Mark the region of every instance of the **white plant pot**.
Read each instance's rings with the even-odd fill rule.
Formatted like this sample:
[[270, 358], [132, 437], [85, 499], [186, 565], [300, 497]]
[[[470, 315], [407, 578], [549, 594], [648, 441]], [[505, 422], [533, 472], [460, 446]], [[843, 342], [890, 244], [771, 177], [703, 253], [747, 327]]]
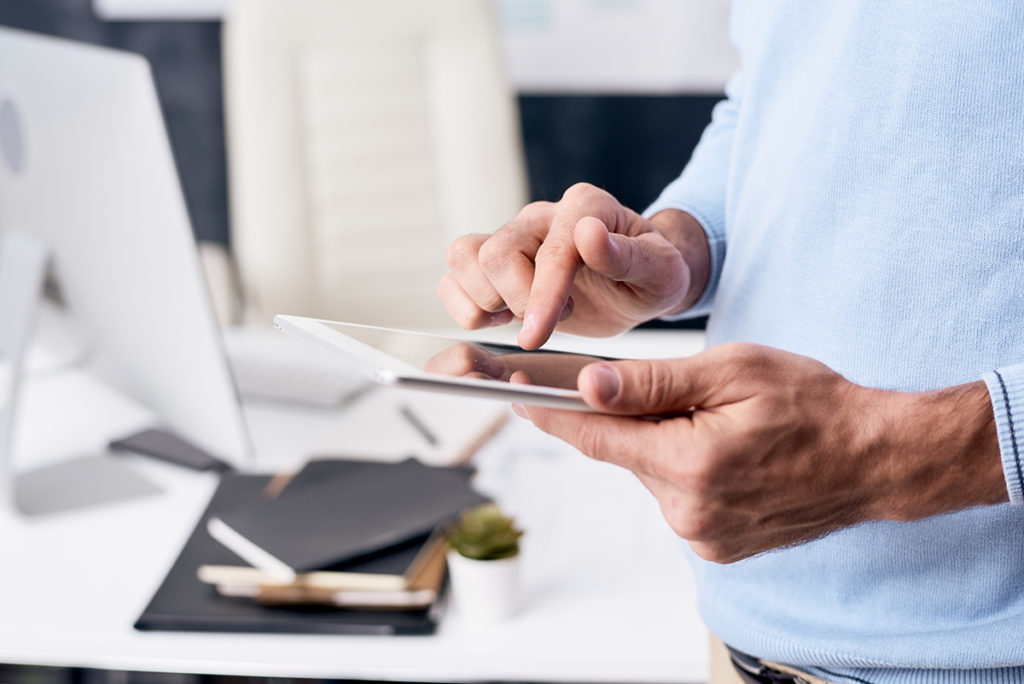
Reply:
[[515, 614], [519, 607], [519, 556], [495, 560], [479, 560], [467, 558], [450, 549], [447, 556], [453, 602], [458, 613], [475, 622], [498, 622]]

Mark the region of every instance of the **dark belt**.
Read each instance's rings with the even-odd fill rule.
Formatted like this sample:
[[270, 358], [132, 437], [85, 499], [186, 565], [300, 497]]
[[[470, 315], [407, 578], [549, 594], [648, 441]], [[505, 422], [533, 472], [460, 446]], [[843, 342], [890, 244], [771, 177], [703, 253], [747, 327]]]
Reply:
[[765, 665], [758, 659], [736, 650], [726, 645], [733, 665], [741, 679], [748, 684], [802, 684], [805, 680], [792, 675], [777, 671]]

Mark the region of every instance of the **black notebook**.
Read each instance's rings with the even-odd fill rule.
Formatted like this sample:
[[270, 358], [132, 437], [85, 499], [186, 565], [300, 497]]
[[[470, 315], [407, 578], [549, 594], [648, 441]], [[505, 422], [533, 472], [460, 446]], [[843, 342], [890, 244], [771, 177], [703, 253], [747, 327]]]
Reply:
[[[419, 461], [411, 457], [399, 463], [361, 460], [335, 457], [320, 457], [308, 460], [301, 469], [287, 480], [287, 487], [292, 494], [310, 486], [315, 486], [329, 479], [339, 477], [350, 477], [359, 472], [368, 472], [387, 477], [387, 472], [397, 468], [428, 468]], [[474, 467], [463, 465], [437, 468], [430, 467], [429, 470], [442, 472], [449, 476], [455, 477], [467, 485], [476, 471]]]
[[[166, 577], [135, 625], [137, 630], [236, 632], [413, 635], [434, 633], [439, 616], [440, 602], [429, 609], [405, 610], [356, 610], [309, 606], [265, 606], [245, 598], [228, 598], [220, 596], [213, 586], [200, 582], [196, 574], [201, 564], [238, 565], [242, 560], [207, 534], [206, 524], [211, 516], [260, 498], [271, 478], [267, 476], [225, 474], [201, 519]], [[407, 547], [397, 551], [393, 564], [385, 554], [367, 562], [365, 570], [378, 572], [387, 566], [399, 566], [406, 562], [403, 558], [411, 550]], [[361, 571], [364, 566], [350, 565], [351, 571]]]
[[466, 481], [465, 473], [443, 468], [425, 466], [414, 459], [396, 464], [350, 462], [350, 467], [338, 471], [338, 463], [314, 462], [298, 473], [276, 498], [259, 500], [215, 514], [207, 526], [212, 536], [252, 565], [289, 582], [295, 574], [345, 565], [396, 547], [426, 535], [457, 516], [463, 510], [487, 502], [486, 498], [473, 491]]

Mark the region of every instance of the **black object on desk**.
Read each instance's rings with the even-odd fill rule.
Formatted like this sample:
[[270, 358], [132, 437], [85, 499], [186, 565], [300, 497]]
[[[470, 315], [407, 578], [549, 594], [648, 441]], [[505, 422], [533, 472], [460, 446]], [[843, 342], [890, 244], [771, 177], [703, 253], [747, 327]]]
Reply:
[[398, 464], [351, 461], [311, 461], [273, 500], [255, 499], [246, 505], [215, 514], [212, 535], [244, 557], [253, 546], [261, 553], [250, 558], [253, 565], [260, 566], [262, 560], [296, 573], [309, 572], [360, 560], [425, 536], [435, 529], [455, 519], [460, 512], [489, 501], [469, 487], [464, 473], [444, 468], [427, 466], [411, 458]]
[[137, 630], [233, 632], [352, 634], [405, 635], [431, 634], [435, 631], [440, 614], [440, 601], [429, 609], [388, 611], [352, 610], [312, 606], [265, 606], [249, 600], [221, 597], [212, 586], [200, 582], [196, 575], [198, 566], [206, 564], [239, 565], [240, 559], [210, 536], [206, 529], [209, 517], [259, 499], [272, 477], [226, 473], [194, 531], [160, 587], [135, 624]]
[[108, 447], [114, 451], [130, 451], [192, 469], [203, 471], [209, 470], [224, 472], [232, 470], [230, 465], [171, 432], [164, 430], [151, 428], [111, 442]]

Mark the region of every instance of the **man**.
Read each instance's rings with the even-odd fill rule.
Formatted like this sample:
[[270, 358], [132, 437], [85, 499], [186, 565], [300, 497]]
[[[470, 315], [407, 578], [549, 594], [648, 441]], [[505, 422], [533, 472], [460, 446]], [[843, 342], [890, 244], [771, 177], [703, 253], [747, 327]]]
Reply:
[[[732, 33], [743, 63], [684, 172], [641, 217], [595, 187], [574, 185], [558, 203], [534, 203], [493, 235], [470, 235], [452, 244], [440, 295], [456, 321], [471, 329], [523, 319], [520, 345], [536, 349], [554, 329], [589, 335], [616, 334], [652, 317], [710, 314], [707, 351], [690, 359], [592, 364], [579, 372], [580, 391], [602, 415], [520, 407], [516, 410], [591, 456], [630, 468], [658, 499], [667, 520], [692, 549], [704, 620], [715, 634], [748, 658], [748, 681], [786, 681], [761, 662], [774, 661], [832, 682], [1024, 682], [1024, 364], [1024, 292], [1024, 4], [920, 0], [889, 2], [758, 1], [734, 6]], [[658, 423], [639, 418], [651, 414], [675, 415]]]

